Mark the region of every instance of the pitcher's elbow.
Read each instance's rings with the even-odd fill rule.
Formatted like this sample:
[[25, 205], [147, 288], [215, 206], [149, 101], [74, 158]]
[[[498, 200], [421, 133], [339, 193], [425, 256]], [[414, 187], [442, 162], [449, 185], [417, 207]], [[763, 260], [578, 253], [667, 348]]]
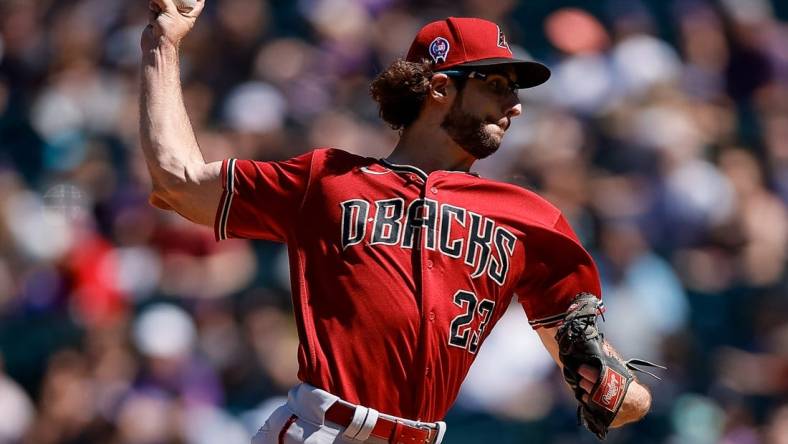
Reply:
[[170, 211], [175, 209], [168, 203], [167, 198], [165, 192], [162, 188], [155, 188], [150, 192], [148, 200], [151, 205], [157, 208]]
[[151, 192], [149, 200], [151, 204], [159, 208], [168, 209], [176, 209], [177, 200], [184, 191], [193, 181], [194, 175], [193, 168], [185, 165], [172, 163], [172, 165], [161, 164], [151, 169], [151, 175], [153, 188]]

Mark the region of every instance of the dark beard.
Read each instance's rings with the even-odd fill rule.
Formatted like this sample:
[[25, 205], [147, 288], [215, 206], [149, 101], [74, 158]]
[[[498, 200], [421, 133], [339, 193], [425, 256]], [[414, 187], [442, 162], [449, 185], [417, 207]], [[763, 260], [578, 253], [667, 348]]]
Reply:
[[500, 141], [496, 139], [485, 131], [485, 126], [488, 122], [465, 111], [461, 110], [462, 94], [459, 94], [440, 126], [447, 132], [451, 139], [476, 159], [483, 159], [496, 152], [500, 145]]

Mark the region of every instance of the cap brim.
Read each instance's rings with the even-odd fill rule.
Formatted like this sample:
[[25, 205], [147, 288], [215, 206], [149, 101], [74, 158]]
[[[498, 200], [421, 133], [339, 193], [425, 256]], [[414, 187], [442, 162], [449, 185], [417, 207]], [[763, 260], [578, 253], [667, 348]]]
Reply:
[[540, 85], [548, 80], [551, 75], [550, 69], [546, 66], [538, 62], [522, 60], [510, 58], [489, 58], [460, 64], [455, 66], [455, 68], [474, 67], [501, 66], [511, 66], [515, 69], [515, 73], [518, 85], [522, 88], [529, 88]]

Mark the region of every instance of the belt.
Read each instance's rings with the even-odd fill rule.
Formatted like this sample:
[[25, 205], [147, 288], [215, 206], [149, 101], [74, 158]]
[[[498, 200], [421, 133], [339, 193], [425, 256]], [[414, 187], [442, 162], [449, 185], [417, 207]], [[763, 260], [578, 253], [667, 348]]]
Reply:
[[[416, 426], [400, 421], [379, 416], [370, 434], [370, 435], [393, 444], [432, 444], [438, 434], [438, 429], [427, 425], [420, 426]], [[356, 411], [356, 407], [345, 403], [341, 401], [337, 401], [329, 407], [325, 414], [325, 419], [343, 427], [348, 427], [353, 420]]]

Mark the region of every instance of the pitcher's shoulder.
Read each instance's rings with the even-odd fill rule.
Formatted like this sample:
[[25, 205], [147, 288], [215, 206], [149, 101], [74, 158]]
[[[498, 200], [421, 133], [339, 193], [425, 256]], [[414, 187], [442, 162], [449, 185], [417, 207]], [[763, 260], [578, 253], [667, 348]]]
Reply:
[[477, 178], [484, 187], [489, 187], [496, 199], [500, 199], [501, 204], [522, 212], [523, 217], [529, 221], [541, 225], [553, 226], [561, 216], [561, 211], [553, 204], [537, 193], [522, 186], [497, 180], [479, 177]]
[[313, 154], [314, 162], [320, 166], [327, 174], [341, 174], [352, 170], [355, 168], [366, 166], [376, 163], [376, 159], [357, 155], [338, 148], [324, 147], [313, 149]]

